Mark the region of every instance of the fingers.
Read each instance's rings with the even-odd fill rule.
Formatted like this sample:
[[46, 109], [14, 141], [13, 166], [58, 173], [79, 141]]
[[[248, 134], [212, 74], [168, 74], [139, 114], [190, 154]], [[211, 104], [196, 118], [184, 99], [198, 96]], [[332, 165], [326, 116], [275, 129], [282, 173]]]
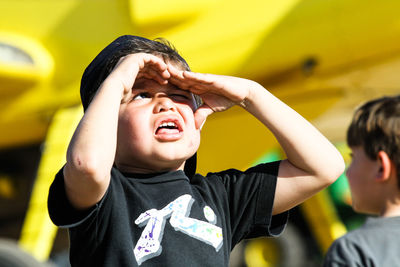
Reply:
[[162, 59], [156, 56], [149, 54], [139, 53], [138, 56], [142, 57], [143, 62], [142, 66], [140, 63], [142, 62], [139, 61], [140, 68], [139, 69], [138, 77], [144, 77], [146, 78], [155, 80], [161, 84], [165, 84], [167, 83], [170, 76], [167, 65]]
[[137, 78], [144, 78], [154, 80], [161, 84], [167, 84], [170, 76], [168, 71], [166, 70], [160, 73], [161, 72], [150, 67], [146, 67], [139, 71]]
[[122, 78], [126, 80], [128, 84], [134, 82], [137, 77], [143, 77], [155, 80], [161, 84], [167, 83], [170, 76], [168, 71], [167, 64], [160, 58], [151, 54], [141, 53], [131, 54], [121, 58], [118, 62], [114, 68], [113, 72], [118, 72], [121, 74]]
[[170, 76], [169, 81], [176, 86], [181, 89], [187, 90], [189, 89], [183, 75], [183, 71], [179, 70], [174, 67], [170, 65], [168, 65], [168, 70], [170, 74]]
[[190, 80], [194, 82], [206, 85], [209, 85], [214, 83], [214, 80], [215, 76], [211, 74], [200, 73], [185, 71], [182, 74], [185, 79]]
[[184, 90], [188, 90], [196, 94], [200, 94], [210, 89], [209, 85], [214, 82], [206, 75], [208, 74], [197, 73], [186, 71], [176, 69], [174, 66], [168, 65], [168, 70], [171, 76], [169, 79], [169, 81], [180, 88]]

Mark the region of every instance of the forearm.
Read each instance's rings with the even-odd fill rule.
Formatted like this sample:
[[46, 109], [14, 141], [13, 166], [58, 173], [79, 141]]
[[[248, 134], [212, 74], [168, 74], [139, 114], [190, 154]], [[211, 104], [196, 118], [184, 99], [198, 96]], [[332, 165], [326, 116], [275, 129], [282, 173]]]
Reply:
[[310, 123], [295, 111], [270, 93], [257, 83], [253, 83], [251, 87], [249, 95], [241, 105], [264, 124], [274, 135], [286, 154], [287, 160], [282, 162], [279, 171], [279, 178], [290, 178], [288, 179], [278, 179], [277, 190], [277, 197], [274, 206], [274, 212], [280, 212], [292, 207], [302, 202], [337, 179], [344, 170], [344, 165], [343, 158], [334, 146]]
[[287, 159], [281, 162], [279, 169], [274, 205], [274, 214], [282, 212], [302, 202], [334, 181], [344, 171], [344, 163], [340, 154], [332, 144], [311, 124], [296, 112], [266, 90], [258, 83], [245, 79], [234, 77], [209, 74], [192, 73], [186, 72], [182, 73], [171, 70], [172, 80], [179, 87], [190, 91], [201, 96], [204, 103], [195, 113], [197, 125], [201, 125], [210, 114], [223, 111], [236, 104], [243, 107], [267, 127], [274, 135], [287, 155]]
[[110, 81], [106, 80], [100, 87], [97, 93], [86, 111], [75, 132], [69, 146], [67, 154], [67, 162], [73, 164], [75, 168], [79, 169], [81, 168], [89, 170], [95, 169], [98, 170], [104, 169], [109, 172], [114, 161], [114, 157], [116, 148], [116, 144], [118, 120], [118, 115], [121, 99], [121, 94], [118, 90], [118, 82]]
[[121, 93], [118, 82], [106, 80], [100, 87], [79, 124], [71, 140], [67, 153], [67, 162], [64, 170], [67, 192], [72, 201], [77, 200], [77, 206], [86, 206], [84, 194], [92, 197], [88, 200], [88, 205], [93, 204], [93, 199], [98, 200], [105, 191], [109, 181], [110, 171], [114, 161], [116, 146], [118, 118], [118, 114], [121, 100]]
[[310, 123], [295, 111], [262, 87], [255, 83], [250, 91], [249, 97], [243, 103], [244, 107], [267, 127], [274, 135], [283, 149], [289, 161], [297, 167], [311, 174], [320, 176], [321, 178], [332, 179], [332, 173], [336, 174], [335, 170], [342, 170], [343, 164], [343, 160], [340, 154], [334, 146]]

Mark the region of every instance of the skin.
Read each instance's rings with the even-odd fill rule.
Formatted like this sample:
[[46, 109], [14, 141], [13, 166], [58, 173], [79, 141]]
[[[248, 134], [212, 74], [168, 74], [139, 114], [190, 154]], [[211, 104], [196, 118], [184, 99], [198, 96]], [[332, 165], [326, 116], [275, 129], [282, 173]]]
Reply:
[[346, 172], [351, 192], [352, 198], [352, 205], [354, 210], [358, 212], [369, 213], [377, 214], [380, 209], [380, 204], [377, 203], [377, 197], [381, 194], [375, 186], [377, 179], [380, 178], [375, 175], [379, 173], [380, 165], [378, 160], [373, 160], [368, 157], [364, 151], [363, 147], [352, 147], [352, 160]]
[[[65, 182], [67, 195], [73, 205], [79, 209], [85, 209], [97, 203], [105, 193], [110, 180], [110, 171], [114, 161], [121, 170], [148, 173], [170, 170], [182, 170], [185, 162], [198, 148], [200, 141], [200, 129], [207, 117], [216, 112], [222, 112], [235, 105], [239, 105], [253, 115], [273, 133], [286, 153], [287, 159], [282, 161], [279, 168], [273, 214], [281, 213], [299, 204], [336, 180], [344, 170], [344, 163], [340, 154], [331, 143], [308, 122], [292, 109], [271, 94], [259, 84], [253, 81], [234, 77], [183, 71], [171, 64], [167, 64], [157, 57], [149, 54], [134, 54], [121, 59], [113, 71], [101, 86], [81, 121], [71, 141], [67, 154], [67, 161], [64, 171]], [[173, 96], [176, 92], [200, 95], [205, 103], [194, 112], [190, 102]], [[156, 131], [160, 122], [170, 116], [175, 117], [181, 125], [181, 131], [171, 130]], [[144, 87], [148, 96], [137, 96]], [[140, 158], [134, 155], [139, 150]]]
[[301, 203], [336, 180], [344, 170], [344, 161], [340, 154], [330, 142], [307, 121], [296, 112], [270, 93], [258, 83], [245, 79], [235, 77], [179, 71], [170, 66], [169, 71], [171, 75], [170, 81], [182, 88], [201, 96], [205, 104], [196, 111], [195, 115], [196, 125], [200, 125], [206, 117], [215, 112], [222, 112], [235, 105], [239, 105], [249, 112], [267, 127], [274, 135], [287, 155], [287, 159], [282, 161], [279, 168], [277, 185], [273, 210], [273, 214], [281, 213]]
[[[183, 169], [185, 160], [196, 152], [200, 143], [200, 130], [194, 127], [194, 114], [195, 104], [191, 93], [186, 91], [181, 90], [171, 84], [159, 84], [153, 80], [143, 78], [138, 80], [133, 88], [131, 98], [120, 106], [118, 126], [116, 164], [119, 169], [124, 171], [138, 173], [146, 173], [155, 172], [152, 170], [160, 170]], [[160, 124], [168, 122], [174, 123], [177, 129], [159, 128]], [[140, 142], [126, 142], [126, 140], [140, 140]]]
[[397, 174], [396, 167], [390, 159], [387, 153], [383, 151], [379, 151], [376, 159], [372, 159], [367, 156], [362, 146], [358, 146], [356, 147], [350, 147], [352, 151], [352, 160], [346, 172], [352, 196], [352, 206], [355, 211], [366, 214], [378, 215], [383, 217], [400, 216], [400, 195], [397, 183]]

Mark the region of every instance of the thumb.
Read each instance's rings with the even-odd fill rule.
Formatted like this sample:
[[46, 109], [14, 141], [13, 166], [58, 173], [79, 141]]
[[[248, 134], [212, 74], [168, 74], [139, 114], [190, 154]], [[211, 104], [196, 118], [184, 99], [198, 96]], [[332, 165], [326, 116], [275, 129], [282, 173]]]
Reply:
[[194, 114], [195, 124], [196, 129], [201, 129], [207, 118], [210, 115], [214, 112], [211, 108], [205, 105], [202, 105], [196, 110]]

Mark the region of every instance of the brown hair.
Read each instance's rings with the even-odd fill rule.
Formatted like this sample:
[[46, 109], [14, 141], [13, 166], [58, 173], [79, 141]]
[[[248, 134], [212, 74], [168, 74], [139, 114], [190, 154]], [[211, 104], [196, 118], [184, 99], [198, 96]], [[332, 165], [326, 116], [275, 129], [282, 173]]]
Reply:
[[396, 167], [399, 187], [400, 187], [400, 95], [395, 96], [387, 96], [371, 100], [363, 104], [357, 108], [347, 132], [347, 144], [350, 146], [362, 146], [368, 157], [373, 160], [377, 159], [377, 155], [379, 151], [385, 151]]

